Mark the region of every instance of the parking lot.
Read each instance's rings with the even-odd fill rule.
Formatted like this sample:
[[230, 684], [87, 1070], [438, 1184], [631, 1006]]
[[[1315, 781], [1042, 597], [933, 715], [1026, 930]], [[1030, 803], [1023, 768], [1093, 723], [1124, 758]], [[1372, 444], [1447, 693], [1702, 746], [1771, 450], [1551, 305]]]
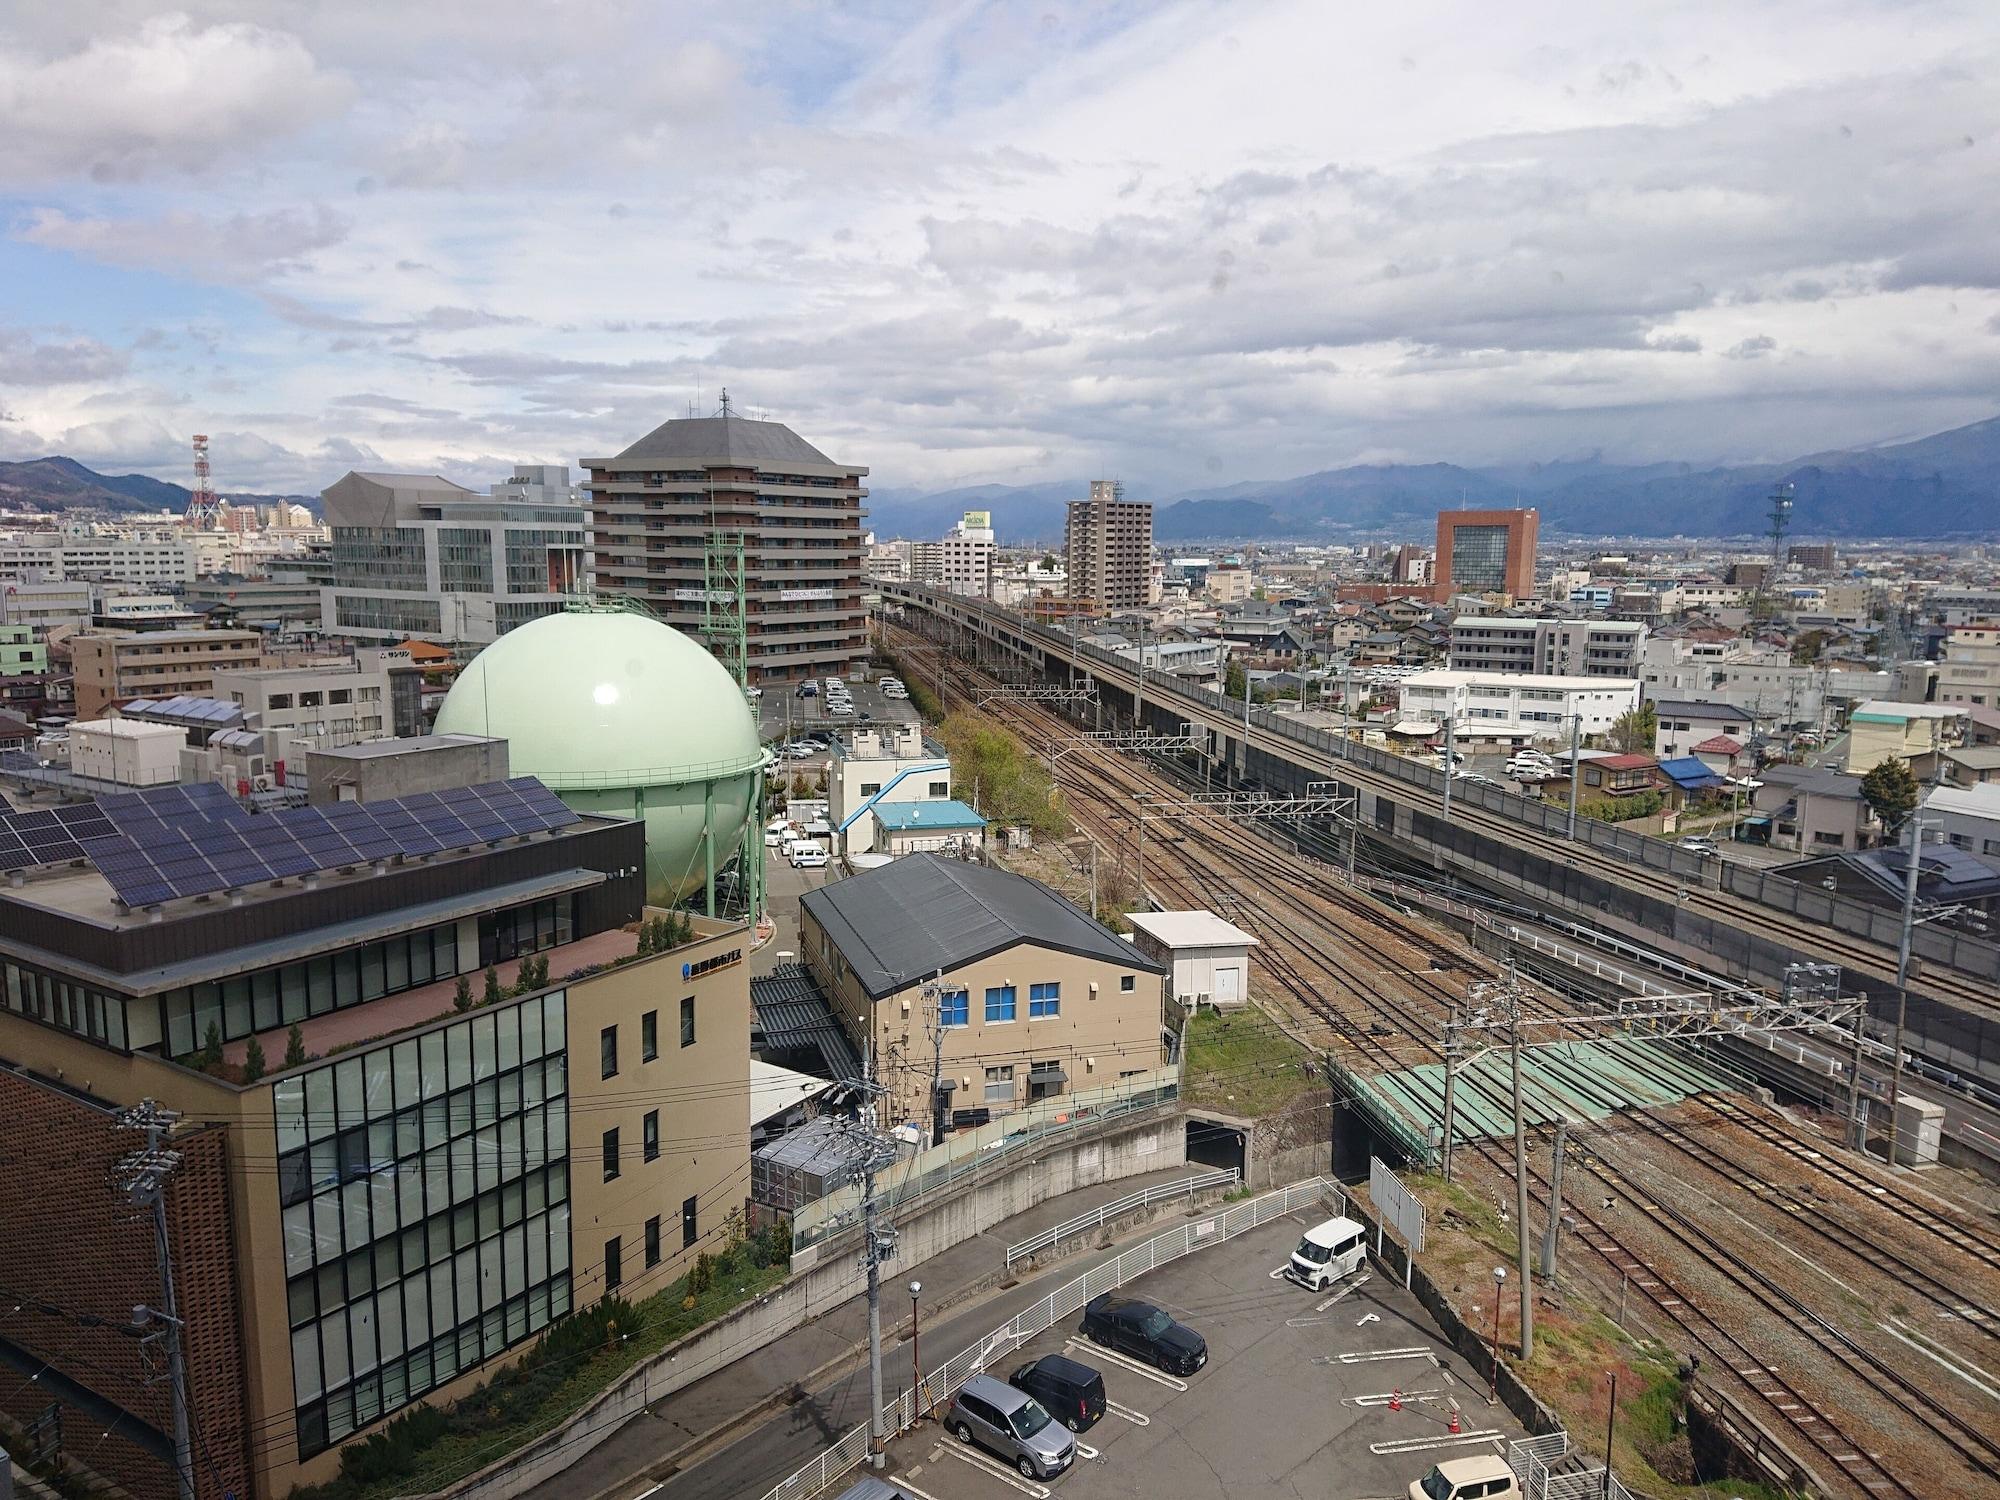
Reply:
[[757, 703], [761, 738], [782, 742], [808, 730], [832, 731], [875, 722], [916, 721], [919, 715], [910, 700], [889, 698], [881, 692], [878, 672], [864, 682], [847, 682], [854, 712], [848, 716], [828, 714], [823, 681], [813, 697], [797, 697], [797, 684], [772, 684]]
[[[999, 1460], [964, 1446], [930, 1421], [891, 1445], [892, 1479], [923, 1500], [1018, 1500], [1022, 1495], [1159, 1500], [1298, 1500], [1305, 1496], [1360, 1500], [1402, 1500], [1410, 1483], [1441, 1458], [1496, 1451], [1524, 1433], [1502, 1406], [1489, 1406], [1486, 1387], [1443, 1342], [1412, 1295], [1365, 1269], [1328, 1293], [1312, 1293], [1276, 1274], [1314, 1215], [1301, 1213], [1186, 1258], [1126, 1285], [1117, 1295], [1152, 1301], [1206, 1338], [1208, 1365], [1184, 1381], [1082, 1340], [1073, 1315], [988, 1371], [1000, 1379], [1045, 1354], [1062, 1353], [1102, 1372], [1111, 1409], [1078, 1438], [1078, 1459], [1066, 1473], [1044, 1483], [1023, 1478]], [[1460, 1433], [1450, 1433], [1455, 1405]]]

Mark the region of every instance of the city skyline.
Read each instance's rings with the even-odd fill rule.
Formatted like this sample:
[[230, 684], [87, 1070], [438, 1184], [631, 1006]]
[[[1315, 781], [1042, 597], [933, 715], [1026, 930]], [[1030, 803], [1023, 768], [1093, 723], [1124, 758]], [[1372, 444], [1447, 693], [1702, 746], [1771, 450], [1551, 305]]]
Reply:
[[[177, 12], [113, 2], [19, 14], [0, 27], [0, 117], [15, 147], [0, 172], [0, 458], [66, 453], [96, 468], [182, 478], [187, 433], [213, 432], [223, 489], [314, 492], [347, 468], [425, 469], [474, 483], [523, 460], [570, 463], [720, 395], [872, 468], [884, 489], [1030, 482], [1094, 470], [1161, 494], [1370, 461], [1506, 462], [1600, 452], [1619, 460], [1749, 461], [1911, 437], [1991, 416], [2000, 360], [2000, 284], [1990, 252], [2000, 104], [1984, 87], [2000, 32], [1980, 10], [1808, 5], [1694, 18], [1658, 7], [1579, 17], [1556, 5], [1428, 18], [1336, 16], [1309, 5], [788, 9], [750, 17], [605, 5], [584, 24], [544, 7], [305, 10], [220, 2]], [[605, 56], [657, 56], [658, 67], [606, 89]]]

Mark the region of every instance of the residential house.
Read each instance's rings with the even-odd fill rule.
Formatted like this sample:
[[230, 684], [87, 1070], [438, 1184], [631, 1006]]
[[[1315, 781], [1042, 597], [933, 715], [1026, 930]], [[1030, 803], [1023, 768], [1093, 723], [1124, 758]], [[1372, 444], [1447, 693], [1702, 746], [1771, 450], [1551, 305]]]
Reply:
[[1668, 698], [1654, 701], [1657, 723], [1653, 751], [1663, 759], [1696, 753], [1699, 745], [1720, 736], [1740, 742], [1754, 730], [1754, 719], [1748, 711], [1725, 703], [1710, 703]]
[[1753, 794], [1753, 812], [1743, 821], [1742, 838], [1802, 853], [1860, 850], [1874, 844], [1881, 834], [1881, 825], [1860, 790], [1861, 776], [1819, 768], [1777, 764], [1765, 767], [1757, 776], [1761, 784]]

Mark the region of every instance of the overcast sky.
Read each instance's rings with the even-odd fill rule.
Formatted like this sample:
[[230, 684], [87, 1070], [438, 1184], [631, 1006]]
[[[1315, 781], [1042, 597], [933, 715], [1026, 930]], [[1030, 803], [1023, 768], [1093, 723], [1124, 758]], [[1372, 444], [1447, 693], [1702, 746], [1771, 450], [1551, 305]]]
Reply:
[[197, 0], [170, 11], [136, 0], [0, 4], [0, 458], [56, 453], [186, 481], [188, 433], [212, 433], [221, 488], [317, 491], [351, 466], [423, 469], [482, 484], [516, 461], [571, 462], [616, 451], [660, 421], [730, 395], [892, 487], [1119, 474], [1148, 495], [1380, 460], [1762, 459], [1917, 435], [2000, 412], [2000, 6], [1984, 3], [1256, 3], [664, 3], [660, 0]]

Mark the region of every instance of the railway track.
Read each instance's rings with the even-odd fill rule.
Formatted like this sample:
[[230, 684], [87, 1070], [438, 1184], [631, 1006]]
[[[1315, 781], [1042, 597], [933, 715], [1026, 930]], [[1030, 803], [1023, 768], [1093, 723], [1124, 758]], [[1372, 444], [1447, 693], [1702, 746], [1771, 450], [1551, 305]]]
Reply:
[[[1453, 805], [1453, 823], [1480, 831], [1505, 844], [1532, 846], [1548, 859], [1591, 872], [1732, 926], [1742, 926], [1744, 902], [1612, 854], [1586, 842], [1557, 839], [1521, 821], [1462, 799]], [[1756, 921], [1767, 933], [1820, 960], [1837, 959], [1846, 967], [1879, 982], [1894, 983], [1895, 954], [1882, 946], [1820, 926], [1773, 907], [1756, 906]], [[1410, 782], [1336, 754], [1317, 755], [1296, 740], [1254, 723], [1249, 730], [1249, 744], [1264, 752], [1428, 811], [1438, 803]], [[1943, 968], [1928, 968], [1922, 980], [1924, 992], [1953, 1001], [1985, 1016], [2000, 1018], [2000, 999], [1992, 982]], [[1145, 689], [1148, 704], [1170, 704], [1191, 721], [1241, 738], [1245, 728], [1235, 716], [1218, 712], [1213, 702], [1149, 681]], [[1134, 689], [1133, 671], [1095, 658], [1078, 668], [1131, 694]], [[1016, 628], [1019, 620], [995, 622]]]
[[[1437, 933], [1328, 878], [1326, 865], [1288, 854], [1257, 833], [1223, 823], [1153, 841], [1148, 883], [1189, 904], [1213, 904], [1218, 886], [1252, 909], [1267, 938], [1257, 957], [1271, 979], [1331, 1036], [1377, 1066], [1396, 1068], [1439, 1055], [1439, 1025], [1468, 979], [1486, 974], [1477, 957], [1441, 944]], [[1652, 1223], [1672, 1247], [1716, 1269], [1723, 1282], [1832, 1369], [1881, 1393], [1964, 1468], [1964, 1489], [1914, 1488], [1893, 1463], [1855, 1436], [1839, 1402], [1812, 1395], [1813, 1377], [1786, 1373], [1722, 1323], [1699, 1295], [1635, 1251], [1587, 1207], [1572, 1209], [1582, 1239], [1606, 1270], [1626, 1278], [1731, 1381], [1831, 1464], [1831, 1471], [1863, 1495], [1973, 1494], [2000, 1477], [2000, 1451], [1974, 1420], [1776, 1284], [1738, 1252], [1621, 1174], [1621, 1194], [1644, 1202]], [[1876, 1182], [1856, 1166], [1812, 1149], [1737, 1104], [1703, 1096], [1718, 1117], [1885, 1210], [1903, 1212], [1926, 1235], [1988, 1269], [2000, 1264], [2000, 1251], [1914, 1195]], [[1161, 784], [1118, 753], [1090, 746], [1065, 763], [1076, 793], [1069, 810], [1091, 831], [1116, 846], [1132, 825], [1119, 808]], [[1825, 1205], [1761, 1181], [1705, 1141], [1644, 1114], [1631, 1114], [1638, 1130], [1744, 1191], [1784, 1206], [1818, 1239], [1834, 1233]], [[1914, 1296], [1993, 1336], [1992, 1323], [1947, 1280], [1901, 1252], [1857, 1258]], [[1039, 744], [1076, 731], [1047, 710], [1005, 702], [983, 709]], [[1361, 960], [1394, 956], [1384, 942], [1403, 945], [1426, 960], [1369, 970]], [[1474, 1142], [1475, 1153], [1502, 1179], [1511, 1172], [1511, 1154]], [[1335, 1004], [1325, 994], [1329, 978], [1360, 1008], [1364, 1021]], [[955, 679], [968, 697], [979, 681], [967, 671]], [[1562, 1002], [1538, 996], [1537, 1005], [1561, 1014]], [[1532, 1173], [1544, 1205], [1548, 1186], [1538, 1171]], [[1443, 956], [1442, 971], [1432, 970], [1430, 956]]]

